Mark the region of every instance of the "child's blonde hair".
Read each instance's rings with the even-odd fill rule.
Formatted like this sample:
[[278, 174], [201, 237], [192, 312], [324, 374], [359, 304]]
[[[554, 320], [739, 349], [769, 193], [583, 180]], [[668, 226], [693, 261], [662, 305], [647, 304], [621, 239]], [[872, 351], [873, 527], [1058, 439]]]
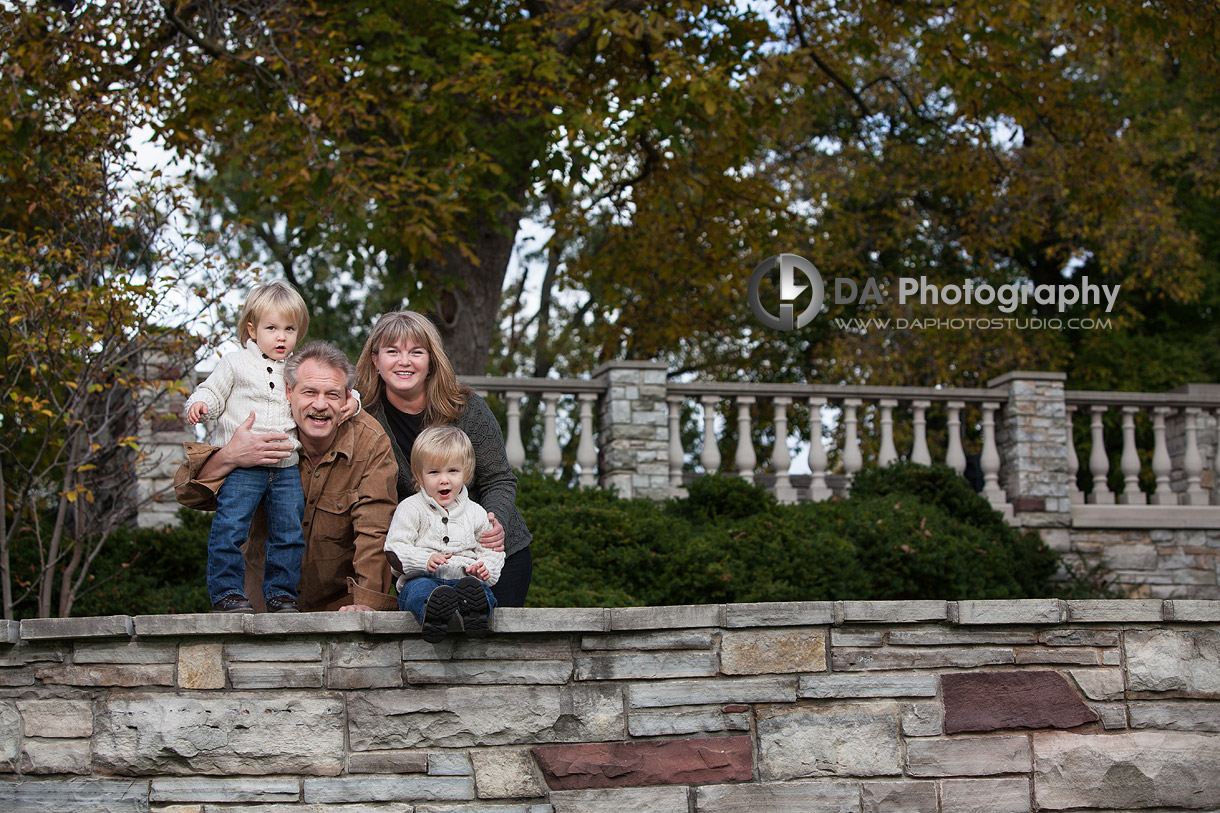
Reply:
[[412, 447], [410, 465], [417, 489], [422, 488], [422, 477], [429, 465], [460, 459], [463, 470], [464, 484], [468, 484], [473, 478], [475, 466], [475, 458], [472, 444], [465, 432], [451, 424], [444, 424], [426, 428], [417, 437]]
[[296, 326], [298, 343], [303, 340], [308, 328], [309, 316], [306, 304], [296, 289], [286, 281], [278, 280], [256, 285], [250, 293], [241, 312], [238, 323], [239, 344], [244, 347], [248, 338], [253, 338], [253, 332], [247, 328], [252, 324], [256, 328], [259, 321], [271, 312], [277, 312], [291, 320]]

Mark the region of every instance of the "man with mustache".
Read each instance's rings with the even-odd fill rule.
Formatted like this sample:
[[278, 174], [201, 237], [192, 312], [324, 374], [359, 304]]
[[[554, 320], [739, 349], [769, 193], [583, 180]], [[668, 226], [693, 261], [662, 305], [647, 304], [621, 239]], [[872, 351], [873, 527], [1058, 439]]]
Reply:
[[[339, 414], [355, 383], [355, 369], [343, 352], [327, 342], [313, 341], [298, 350], [284, 365], [286, 393], [301, 445], [299, 468], [306, 506], [303, 527], [307, 547], [302, 561], [298, 603], [301, 611], [397, 609], [391, 572], [382, 548], [397, 501], [397, 466], [390, 443], [379, 422], [362, 412], [340, 424]], [[224, 447], [186, 442], [187, 461], [175, 475], [175, 492], [181, 505], [201, 510], [215, 510], [217, 493], [225, 477], [236, 468], [269, 465], [291, 454], [291, 439], [285, 434], [253, 434], [253, 412]], [[262, 612], [261, 591], [266, 523], [260, 509], [245, 547], [247, 594], [257, 610]]]

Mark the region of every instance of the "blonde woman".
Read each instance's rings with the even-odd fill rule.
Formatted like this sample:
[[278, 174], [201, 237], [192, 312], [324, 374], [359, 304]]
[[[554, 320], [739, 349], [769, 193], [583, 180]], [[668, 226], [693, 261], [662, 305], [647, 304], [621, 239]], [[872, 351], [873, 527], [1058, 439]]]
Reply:
[[357, 383], [364, 409], [381, 423], [390, 439], [398, 464], [397, 496], [401, 502], [416, 492], [416, 485], [411, 472], [411, 452], [416, 438], [426, 428], [440, 424], [454, 424], [469, 436], [475, 455], [475, 474], [468, 484], [470, 499], [487, 509], [491, 529], [480, 536], [479, 543], [492, 551], [503, 551], [506, 557], [500, 577], [493, 589], [499, 606], [524, 606], [533, 567], [529, 547], [532, 536], [515, 505], [516, 479], [508, 463], [500, 426], [483, 399], [459, 382], [443, 349], [441, 337], [429, 318], [415, 312], [403, 311], [385, 314], [376, 322], [357, 363]]

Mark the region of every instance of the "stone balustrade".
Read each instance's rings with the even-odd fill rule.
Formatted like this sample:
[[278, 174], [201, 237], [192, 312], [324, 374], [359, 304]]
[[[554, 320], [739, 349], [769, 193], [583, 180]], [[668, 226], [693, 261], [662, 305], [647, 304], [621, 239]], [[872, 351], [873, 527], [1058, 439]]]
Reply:
[[[1195, 384], [1164, 394], [1081, 391], [1068, 391], [1065, 398], [1069, 421], [1076, 415], [1087, 416], [1090, 437], [1088, 468], [1094, 485], [1087, 495], [1074, 487], [1072, 499], [1075, 504], [1116, 505], [1206, 506], [1220, 503], [1215, 472], [1220, 469], [1220, 446], [1216, 442], [1217, 418], [1220, 414], [1220, 385], [1201, 385]], [[1112, 460], [1105, 441], [1103, 419], [1107, 412], [1121, 413], [1121, 451], [1119, 459], [1123, 480], [1122, 492], [1114, 493], [1107, 482]], [[1141, 491], [1139, 480], [1143, 466], [1136, 440], [1137, 421], [1146, 423], [1152, 432], [1153, 444], [1150, 454], [1150, 470], [1156, 482], [1151, 495]], [[1080, 463], [1073, 442], [1068, 451], [1073, 488]]]
[[634, 608], [500, 609], [487, 639], [423, 643], [413, 618], [403, 613], [326, 613], [285, 616], [184, 615], [30, 620], [0, 625], [0, 810], [185, 812], [350, 810], [526, 813], [832, 811], [1215, 810], [1220, 802], [1220, 601], [1038, 601], [831, 602]]
[[[902, 459], [924, 464], [943, 463], [964, 474], [969, 448], [978, 458], [983, 493], [997, 508], [1014, 507], [1018, 514], [1041, 499], [1037, 512], [1071, 513], [1074, 505], [1220, 505], [1215, 417], [1220, 414], [1220, 385], [1193, 385], [1165, 394], [1066, 391], [1063, 373], [1015, 372], [991, 380], [985, 388], [947, 388], [807, 385], [668, 381], [666, 366], [653, 362], [612, 362], [597, 369], [590, 380], [477, 377], [463, 379], [480, 392], [502, 394], [507, 405], [506, 443], [513, 466], [525, 466], [525, 450], [521, 440], [520, 401], [529, 394], [543, 401], [544, 429], [538, 467], [553, 474], [561, 463], [560, 434], [580, 437], [576, 458], [582, 484], [615, 487], [626, 496], [670, 497], [681, 493], [685, 472], [728, 471], [750, 482], [765, 480], [781, 501], [820, 500], [849, 491], [851, 479], [866, 463], [861, 450], [867, 425], [874, 433], [872, 461], [881, 466]], [[1150, 496], [1139, 491], [1139, 473], [1144, 465], [1135, 446], [1137, 416], [1145, 416], [1157, 444], [1147, 464], [1157, 483]], [[1093, 476], [1093, 491], [1086, 499], [1076, 482], [1081, 465], [1070, 428], [1075, 420], [1089, 420], [1092, 430], [1087, 469]], [[697, 408], [703, 436], [698, 454], [683, 448], [681, 433], [683, 408]], [[771, 422], [772, 449], [761, 461], [752, 442], [755, 414], [765, 409]], [[1102, 419], [1108, 410], [1123, 413], [1121, 448], [1107, 449]], [[723, 459], [720, 438], [725, 433], [719, 410], [727, 404], [737, 440], [731, 461]], [[842, 436], [837, 472], [829, 471], [827, 442], [830, 423], [838, 427]], [[1120, 455], [1125, 486], [1116, 502], [1106, 482], [1111, 464]], [[806, 448], [801, 488], [794, 487], [792, 447], [798, 443]], [[941, 414], [936, 445], [944, 451], [935, 461], [929, 450], [929, 412]], [[895, 429], [899, 413], [909, 416], [910, 447], [896, 447]], [[810, 420], [807, 428], [789, 423], [792, 406], [803, 406]], [[566, 402], [570, 415], [559, 414]]]

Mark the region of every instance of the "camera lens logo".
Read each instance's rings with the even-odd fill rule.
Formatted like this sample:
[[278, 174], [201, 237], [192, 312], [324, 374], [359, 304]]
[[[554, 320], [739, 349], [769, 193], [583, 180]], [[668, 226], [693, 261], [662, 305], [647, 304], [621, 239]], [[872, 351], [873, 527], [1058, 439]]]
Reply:
[[[788, 331], [804, 327], [812, 321], [821, 308], [824, 300], [824, 283], [819, 273], [812, 263], [797, 255], [783, 254], [767, 258], [754, 269], [748, 284], [748, 301], [755, 316], [766, 326], [773, 329]], [[778, 265], [780, 280], [779, 288], [780, 300], [778, 317], [771, 314], [761, 303], [760, 286], [764, 277]], [[794, 321], [795, 301], [807, 288], [811, 289], [812, 300]], [[809, 284], [797, 284], [796, 271], [804, 275]]]

